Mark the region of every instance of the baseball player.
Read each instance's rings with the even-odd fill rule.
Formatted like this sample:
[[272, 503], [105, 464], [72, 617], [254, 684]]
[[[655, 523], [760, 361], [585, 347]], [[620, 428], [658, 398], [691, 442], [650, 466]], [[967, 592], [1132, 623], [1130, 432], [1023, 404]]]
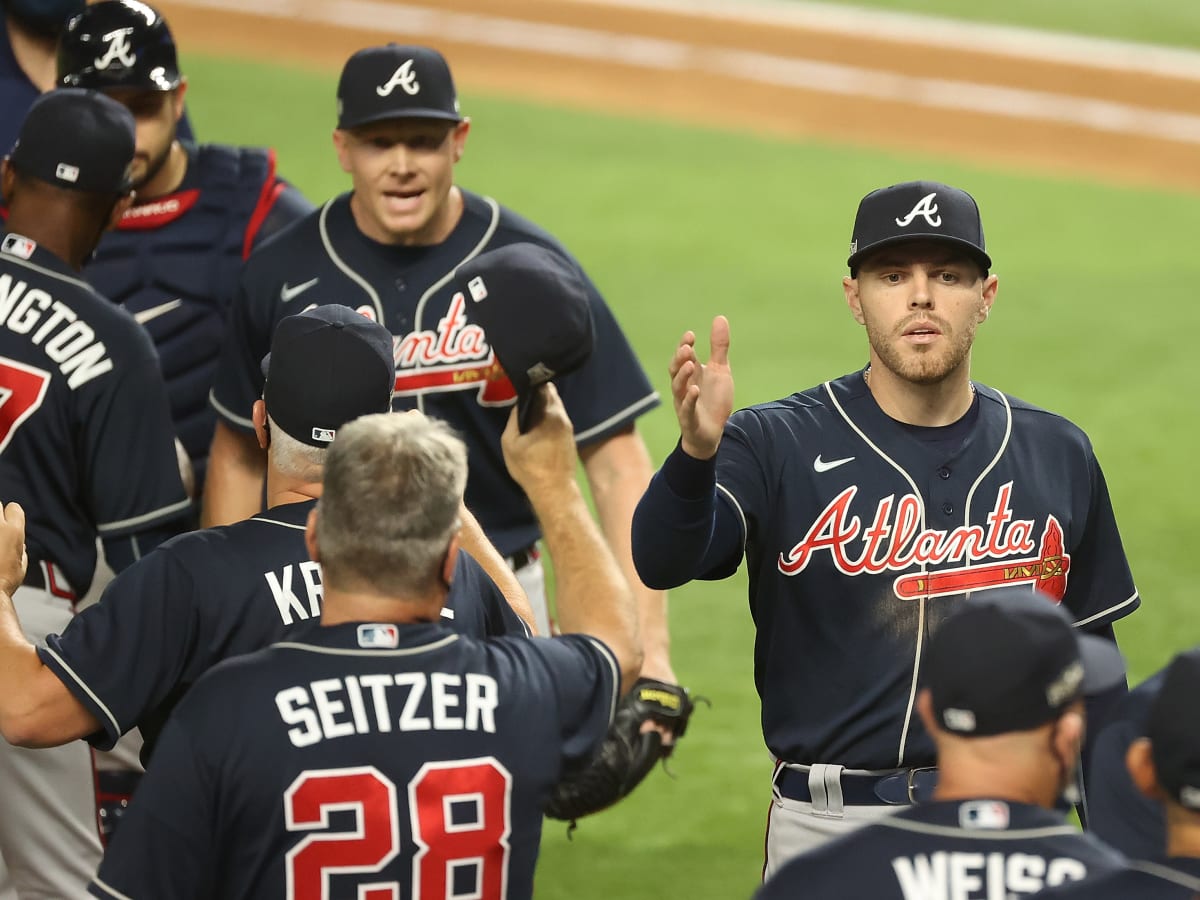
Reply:
[[936, 777], [932, 742], [913, 711], [927, 638], [964, 596], [1012, 584], [1043, 591], [1062, 604], [1081, 628], [1111, 637], [1111, 623], [1139, 605], [1099, 464], [1085, 433], [1065, 419], [971, 380], [969, 359], [977, 328], [986, 320], [998, 292], [975, 200], [961, 190], [933, 182], [910, 182], [871, 192], [859, 204], [843, 290], [851, 313], [868, 334], [869, 363], [857, 371], [785, 398], [732, 413], [729, 322], [719, 316], [712, 325], [710, 360], [700, 365], [692, 331], [683, 336], [669, 367], [682, 441], [654, 478], [634, 517], [633, 547], [638, 570], [647, 584], [658, 587], [729, 576], [745, 556], [756, 629], [755, 673], [766, 743], [776, 762], [766, 848], [768, 876], [788, 856], [927, 795]]
[[450, 283], [457, 268], [486, 250], [518, 242], [537, 244], [560, 255], [575, 275], [569, 282], [551, 282], [552, 289], [586, 293], [595, 322], [595, 347], [587, 364], [557, 383], [571, 419], [603, 528], [638, 595], [648, 674], [671, 681], [663, 594], [646, 590], [636, 579], [628, 547], [629, 520], [652, 469], [634, 420], [660, 402], [606, 303], [575, 261], [549, 234], [487, 198], [453, 184], [453, 169], [465, 151], [470, 122], [461, 115], [450, 70], [441, 53], [426, 47], [389, 44], [356, 52], [343, 67], [338, 88], [338, 119], [333, 138], [340, 165], [352, 177], [353, 191], [333, 199], [250, 259], [244, 269], [232, 312], [228, 338], [211, 397], [218, 415], [203, 509], [210, 524], [255, 513], [262, 466], [253, 443], [249, 410], [262, 385], [258, 365], [275, 322], [282, 316], [311, 304], [346, 303], [388, 327], [394, 336], [397, 365], [395, 409], [418, 409], [450, 423], [469, 444], [472, 474], [465, 499], [493, 543], [511, 561], [537, 611], [539, 633], [549, 633], [536, 520], [520, 490], [503, 466], [499, 438], [516, 395], [510, 382], [498, 372], [486, 332], [471, 319], [471, 301]]
[[[28, 570], [13, 599], [30, 641], [61, 630], [70, 621], [75, 600], [88, 590], [97, 559], [97, 536], [110, 566], [118, 572], [179, 529], [190, 506], [178, 470], [166, 396], [151, 342], [133, 319], [90, 288], [78, 273], [103, 229], [122, 214], [129, 202], [129, 170], [134, 151], [134, 122], [125, 107], [92, 92], [73, 90], [48, 93], [32, 104], [16, 145], [0, 167], [0, 182], [9, 207], [7, 230], [0, 234], [0, 494], [19, 502], [28, 512]], [[0, 744], [0, 780], [7, 794], [0, 816], [0, 851], [21, 896], [72, 898], [86, 896], [86, 884], [100, 856], [90, 751], [81, 743], [51, 752], [21, 752]], [[11, 670], [3, 669], [5, 697], [21, 703], [26, 685]], [[24, 640], [15, 620], [5, 630], [6, 640]]]
[[1135, 856], [1128, 869], [1098, 875], [1083, 882], [1044, 892], [1045, 898], [1112, 900], [1135, 898], [1142, 900], [1193, 900], [1200, 892], [1200, 721], [1196, 714], [1196, 699], [1200, 694], [1200, 648], [1177, 655], [1157, 680], [1158, 686], [1138, 736], [1129, 747], [1126, 759], [1128, 776], [1147, 800], [1161, 807], [1166, 821], [1165, 839], [1150, 854]]
[[1071, 617], [1045, 597], [1016, 587], [975, 594], [950, 614], [930, 640], [917, 710], [936, 745], [941, 777], [930, 801], [881, 820], [789, 861], [757, 893], [758, 899], [868, 897], [874, 900], [957, 900], [969, 897], [1013, 898], [1120, 868], [1121, 856], [1092, 836], [1083, 834], [1053, 809], [1060, 794], [1072, 783], [1084, 732], [1084, 695], [1102, 692], [1124, 681], [1124, 665], [1113, 642], [1074, 630]]
[[177, 131], [188, 85], [178, 66], [176, 47], [166, 21], [153, 8], [137, 0], [101, 0], [70, 20], [59, 43], [58, 83], [103, 91], [127, 106], [138, 121], [138, 142], [133, 174], [138, 200], [102, 240], [84, 275], [102, 294], [124, 305], [148, 331], [157, 348], [178, 435], [192, 464], [197, 491], [203, 486], [215, 417], [208, 400], [236, 281], [244, 259], [268, 237], [312, 211], [312, 205], [293, 187], [277, 175], [274, 150], [194, 143]]
[[[95, 897], [226, 898], [304, 896], [530, 898], [546, 793], [561, 772], [584, 761], [604, 735], [618, 697], [636, 678], [641, 663], [632, 594], [614, 557], [605, 545], [574, 480], [576, 455], [570, 423], [552, 386], [547, 384], [541, 424], [522, 435], [512, 420], [505, 433], [506, 456], [538, 512], [560, 577], [559, 616], [563, 637], [472, 639], [445, 628], [438, 615], [454, 568], [458, 508], [466, 479], [467, 449], [446, 424], [420, 414], [367, 416], [342, 429], [329, 451], [324, 494], [308, 521], [307, 543], [326, 575], [322, 622], [267, 650], [218, 666], [196, 684], [164, 731], [156, 757], [92, 886]], [[375, 503], [378, 492], [397, 499], [392, 505]]]
[[[346, 421], [389, 408], [394, 373], [389, 332], [345, 307], [330, 305], [281, 320], [272, 345], [264, 398], [256, 403], [254, 415], [260, 439], [269, 450], [268, 510], [242, 523], [180, 535], [120, 574], [108, 587], [99, 603], [82, 611], [61, 635], [49, 635], [43, 648], [16, 641], [0, 649], [0, 660], [23, 673], [20, 700], [0, 698], [0, 725], [24, 706], [17, 733], [4, 736], [30, 746], [53, 745], [83, 737], [100, 749], [108, 749], [129, 729], [138, 725], [145, 740], [143, 759], [148, 758], [171, 710], [201, 674], [225, 658], [259, 650], [319, 616], [324, 590], [322, 569], [309, 559], [303, 539], [304, 524], [321, 494], [326, 447]], [[441, 615], [455, 631], [475, 636], [529, 632], [484, 569], [464, 551], [459, 551], [454, 582]], [[497, 554], [493, 566], [515, 581]]]

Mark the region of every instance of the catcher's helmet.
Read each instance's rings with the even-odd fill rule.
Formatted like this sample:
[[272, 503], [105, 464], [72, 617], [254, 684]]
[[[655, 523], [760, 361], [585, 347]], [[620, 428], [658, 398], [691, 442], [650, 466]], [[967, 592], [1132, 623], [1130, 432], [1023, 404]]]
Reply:
[[58, 85], [100, 90], [112, 88], [137, 88], [160, 91], [173, 90], [181, 81], [175, 45], [165, 20], [150, 6], [137, 0], [103, 0], [88, 7], [69, 21], [60, 39], [57, 61]]

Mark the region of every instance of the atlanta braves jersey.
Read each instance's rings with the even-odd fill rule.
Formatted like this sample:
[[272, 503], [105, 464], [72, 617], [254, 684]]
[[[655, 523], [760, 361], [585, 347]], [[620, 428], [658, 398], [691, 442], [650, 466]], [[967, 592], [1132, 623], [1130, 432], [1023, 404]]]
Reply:
[[1047, 890], [1037, 896], [1046, 900], [1194, 900], [1200, 893], [1200, 858], [1173, 857], [1156, 861], [1132, 861], [1127, 868], [1100, 874], [1083, 882], [1075, 882]]
[[1119, 869], [1124, 861], [1116, 852], [1063, 820], [1062, 816], [1036, 806], [992, 799], [933, 802], [901, 811], [790, 861], [760, 889], [755, 900], [784, 900], [855, 897], [890, 900], [970, 900], [977, 897], [998, 900], [1032, 895], [1044, 888]]
[[[38, 651], [42, 660], [103, 726], [87, 740], [100, 749], [109, 750], [126, 731], [138, 725], [145, 739], [144, 757], [148, 757], [173, 707], [205, 671], [224, 659], [258, 650], [284, 637], [298, 625], [320, 617], [322, 590], [320, 566], [309, 559], [304, 539], [305, 522], [316, 500], [276, 506], [244, 522], [179, 535], [123, 572], [106, 589], [99, 603], [82, 611], [60, 636], [51, 635]], [[529, 633], [493, 582], [470, 555], [460, 553], [443, 617], [455, 630], [475, 636]]]
[[[455, 268], [483, 251], [516, 242], [532, 242], [560, 253], [578, 265], [553, 237], [489, 199], [463, 190], [464, 213], [450, 237], [439, 245], [423, 247], [386, 246], [369, 240], [355, 227], [347, 194], [337, 198], [257, 251], [246, 264], [231, 314], [230, 330], [211, 396], [218, 414], [234, 428], [251, 431], [250, 411], [262, 388], [261, 359], [268, 351], [276, 321], [314, 304], [347, 304], [388, 327], [394, 335], [396, 363], [395, 409], [416, 408], [450, 423], [469, 445], [471, 474], [465, 500], [498, 550], [506, 556], [533, 543], [540, 536], [536, 520], [522, 491], [506, 472], [499, 439], [516, 396], [512, 385], [497, 364], [482, 327], [472, 323], [464, 296], [447, 288]], [[626, 427], [660, 401], [607, 305], [588, 281], [595, 335], [594, 350], [585, 367], [556, 381], [580, 445], [596, 442]]]
[[1091, 742], [1091, 754], [1087, 770], [1088, 828], [1103, 840], [1132, 859], [1156, 859], [1166, 846], [1166, 831], [1164, 811], [1160, 803], [1144, 796], [1134, 784], [1126, 766], [1126, 754], [1133, 741], [1144, 734], [1150, 708], [1161, 687], [1166, 669], [1157, 673], [1129, 692], [1112, 710], [1107, 721], [1088, 724], [1095, 735]]
[[935, 749], [913, 710], [927, 637], [964, 594], [1002, 585], [1029, 585], [1063, 603], [1080, 626], [1097, 630], [1139, 605], [1101, 471], [1085, 434], [1065, 419], [979, 384], [968, 416], [945, 429], [910, 428], [887, 417], [875, 402], [859, 371], [790, 397], [737, 412], [729, 419], [715, 461], [695, 461], [677, 449], [655, 476], [634, 517], [633, 550], [640, 575], [650, 587], [674, 587], [693, 578], [726, 578], [746, 557], [751, 611], [756, 625], [755, 674], [767, 747], [782, 761], [875, 770], [932, 764]]
[[[56, 256], [20, 234], [0, 232], [0, 499], [20, 502], [27, 514], [27, 544], [31, 571], [42, 568], [43, 581], [67, 583], [43, 585], [60, 594], [83, 595], [90, 585], [97, 560], [96, 536], [110, 542], [166, 529], [190, 508], [178, 470], [165, 392], [151, 343], [133, 319], [97, 294]], [[115, 568], [122, 564], [108, 555]]]
[[312, 205], [295, 189], [276, 175], [274, 150], [183, 143], [188, 159], [185, 178], [174, 192], [133, 205], [116, 228], [105, 235], [84, 271], [85, 278], [110, 300], [124, 305], [148, 331], [155, 345], [166, 384], [176, 431], [194, 467], [197, 491], [202, 489], [215, 418], [207, 399], [221, 350], [228, 314], [243, 261], [263, 240], [312, 211]]
[[196, 684], [163, 733], [158, 752], [103, 862], [91, 892], [100, 898], [202, 898], [465, 898], [521, 900], [530, 897], [545, 799], [564, 769], [584, 762], [607, 732], [620, 683], [616, 659], [603, 643], [582, 635], [553, 638], [474, 640], [437, 625], [353, 624], [306, 628], [284, 644], [220, 665]]

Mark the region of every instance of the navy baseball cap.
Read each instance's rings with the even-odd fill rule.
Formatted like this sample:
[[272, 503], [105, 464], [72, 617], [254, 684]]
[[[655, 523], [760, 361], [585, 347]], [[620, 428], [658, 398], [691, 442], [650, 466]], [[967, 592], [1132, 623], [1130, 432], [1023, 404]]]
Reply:
[[333, 441], [339, 428], [363, 415], [390, 411], [395, 375], [392, 334], [387, 329], [346, 306], [325, 304], [279, 320], [269, 353], [261, 363], [266, 380], [263, 395], [270, 418], [290, 436], [312, 447], [325, 447]]
[[31, 105], [10, 155], [10, 162], [18, 172], [61, 188], [95, 193], [124, 194], [131, 189], [130, 169], [135, 150], [135, 120], [127, 108], [105, 95], [90, 90], [63, 88], [43, 94]]
[[1197, 699], [1200, 695], [1200, 648], [1178, 654], [1169, 665], [1158, 693], [1151, 704], [1145, 732], [1151, 743], [1151, 752], [1160, 786], [1179, 804], [1189, 809], [1200, 811], [1200, 718], [1197, 714]]
[[468, 299], [468, 317], [482, 326], [497, 359], [517, 391], [518, 426], [523, 433], [532, 426], [537, 386], [581, 367], [590, 356], [593, 345], [593, 325], [586, 284], [580, 270], [561, 255], [534, 244], [516, 243], [481, 254], [457, 269], [453, 285]]
[[860, 202], [856, 216], [847, 264], [854, 276], [866, 256], [883, 247], [912, 240], [930, 240], [952, 244], [965, 251], [980, 264], [985, 272], [991, 267], [991, 260], [986, 251], [981, 216], [974, 198], [965, 191], [933, 181], [914, 181], [890, 186], [870, 192]]
[[1080, 632], [1065, 611], [1046, 595], [1017, 587], [1001, 587], [970, 596], [951, 613], [931, 637], [925, 663], [925, 681], [931, 691], [934, 713], [941, 727], [962, 736], [984, 736], [1032, 729], [1056, 719], [1072, 701], [1099, 693], [1120, 684], [1126, 675], [1123, 661], [1114, 642]]
[[462, 121], [455, 87], [448, 63], [440, 52], [429, 47], [392, 44], [359, 50], [344, 64], [337, 91], [338, 129], [348, 129], [380, 121], [401, 118], [439, 119], [454, 122]]

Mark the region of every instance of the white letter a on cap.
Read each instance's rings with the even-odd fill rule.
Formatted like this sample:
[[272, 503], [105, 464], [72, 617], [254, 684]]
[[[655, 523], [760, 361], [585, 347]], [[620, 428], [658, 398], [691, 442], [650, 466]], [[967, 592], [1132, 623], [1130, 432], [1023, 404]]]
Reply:
[[928, 224], [933, 227], [939, 227], [942, 223], [942, 218], [938, 215], [939, 207], [935, 202], [936, 192], [924, 196], [903, 219], [899, 218], [895, 219], [897, 226], [906, 227], [919, 215], [925, 218]]

